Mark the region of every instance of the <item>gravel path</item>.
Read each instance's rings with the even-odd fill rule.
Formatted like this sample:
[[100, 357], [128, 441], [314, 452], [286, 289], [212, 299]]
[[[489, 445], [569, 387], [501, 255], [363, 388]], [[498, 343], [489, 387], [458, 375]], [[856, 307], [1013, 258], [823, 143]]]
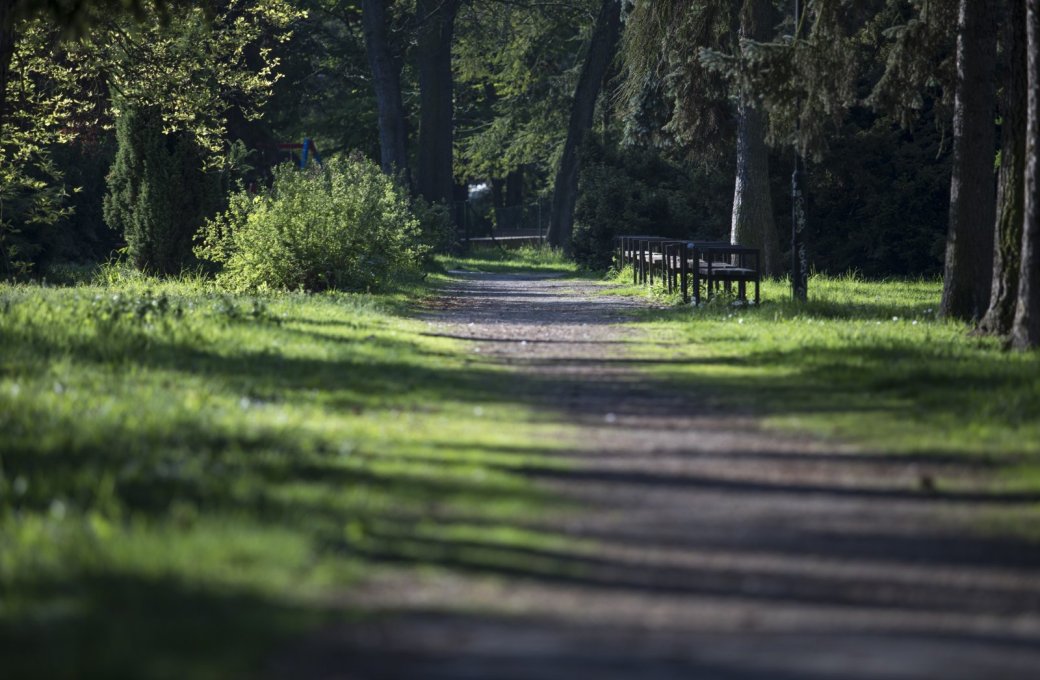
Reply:
[[622, 323], [639, 302], [605, 295], [596, 283], [531, 276], [462, 274], [431, 315], [431, 332], [467, 339], [473, 351], [540, 381], [542, 405], [581, 426], [569, 456], [572, 470], [531, 467], [524, 473], [585, 509], [539, 527], [575, 537], [574, 550], [526, 550], [496, 569], [447, 568], [425, 576], [391, 570], [368, 585], [350, 602], [385, 615], [329, 630], [277, 659], [274, 675], [298, 677], [389, 678], [1040, 678], [1040, 547], [1008, 538], [986, 537], [973, 528], [980, 514], [1011, 501], [964, 493], [935, 496], [921, 490], [921, 480], [933, 475], [970, 477], [978, 472], [953, 462], [886, 458], [762, 430], [751, 416], [707, 410], [695, 395], [669, 391], [640, 375], [640, 332]]

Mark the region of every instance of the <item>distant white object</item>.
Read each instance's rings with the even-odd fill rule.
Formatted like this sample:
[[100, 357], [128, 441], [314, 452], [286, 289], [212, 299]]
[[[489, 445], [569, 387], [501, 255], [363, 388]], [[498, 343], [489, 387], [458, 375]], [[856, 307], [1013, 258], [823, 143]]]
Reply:
[[470, 184], [468, 187], [468, 196], [470, 200], [474, 200], [489, 192], [490, 190], [490, 185], [486, 182], [482, 182], [477, 184]]

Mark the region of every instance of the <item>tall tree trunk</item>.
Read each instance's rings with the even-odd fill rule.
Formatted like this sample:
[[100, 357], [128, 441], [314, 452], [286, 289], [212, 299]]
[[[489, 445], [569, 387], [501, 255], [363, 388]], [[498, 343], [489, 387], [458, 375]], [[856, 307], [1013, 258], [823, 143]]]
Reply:
[[595, 106], [607, 68], [614, 57], [620, 32], [620, 0], [603, 0], [590, 40], [587, 54], [575, 92], [566, 138], [554, 186], [548, 236], [549, 243], [570, 252], [573, 228], [574, 210], [577, 198], [579, 166], [578, 151], [586, 135], [591, 128], [595, 111]]
[[995, 140], [995, 114], [996, 14], [998, 9], [996, 0], [960, 0], [957, 49], [957, 81], [955, 94], [953, 160], [950, 213], [948, 230], [943, 292], [940, 313], [946, 317], [975, 321], [982, 317], [989, 303], [993, 261], [995, 198], [993, 167]]
[[523, 204], [524, 175], [522, 170], [518, 169], [509, 172], [506, 177], [505, 194], [505, 205], [510, 206], [517, 206]]
[[[779, 238], [774, 218], [769, 179], [768, 147], [765, 142], [764, 114], [743, 96], [737, 106], [736, 178], [731, 219], [731, 242], [759, 249], [762, 255], [762, 268], [765, 275], [776, 275], [780, 269]], [[776, 21], [776, 15], [770, 0], [751, 0], [741, 13], [740, 37], [763, 42], [772, 38]]]
[[1022, 236], [1023, 198], [1027, 112], [1025, 3], [1020, 1], [1012, 0], [1003, 31], [1004, 52], [1007, 62], [1003, 75], [1001, 164], [999, 168], [993, 273], [989, 308], [979, 325], [979, 332], [1001, 335], [1009, 335], [1013, 322], [1018, 294]]
[[1, 140], [7, 113], [7, 102], [8, 86], [10, 78], [10, 68], [16, 45], [16, 34], [14, 29], [15, 21], [15, 13], [14, 0], [0, 0], [0, 138]]
[[1012, 346], [1018, 349], [1034, 349], [1040, 346], [1040, 0], [1025, 0], [1027, 10], [1028, 108], [1027, 120], [1022, 253], [1017, 307], [1011, 336]]
[[779, 241], [773, 214], [769, 180], [768, 149], [764, 140], [763, 113], [742, 100], [738, 105], [737, 118], [736, 175], [731, 224], [731, 242], [759, 249], [762, 255], [762, 268], [765, 275], [776, 275], [780, 268]]
[[367, 57], [372, 74], [378, 114], [378, 123], [380, 140], [381, 166], [384, 173], [401, 178], [406, 184], [410, 184], [407, 153], [407, 133], [400, 78], [401, 65], [393, 56], [388, 33], [387, 16], [387, 0], [362, 0], [362, 17]]
[[[0, 0], [0, 160], [7, 161], [7, 153], [3, 147], [4, 135], [4, 127], [6, 122], [8, 103], [7, 99], [10, 76], [10, 67], [14, 54], [17, 37], [14, 29], [15, 21], [15, 15], [14, 0]], [[5, 230], [2, 211], [0, 211], [0, 275], [5, 275], [14, 268], [9, 256], [8, 248], [2, 241]]]
[[419, 194], [429, 201], [451, 204], [453, 196], [453, 79], [451, 59], [454, 25], [461, 0], [417, 0], [418, 36], [417, 52], [420, 95], [420, 118], [416, 174], [415, 181]]

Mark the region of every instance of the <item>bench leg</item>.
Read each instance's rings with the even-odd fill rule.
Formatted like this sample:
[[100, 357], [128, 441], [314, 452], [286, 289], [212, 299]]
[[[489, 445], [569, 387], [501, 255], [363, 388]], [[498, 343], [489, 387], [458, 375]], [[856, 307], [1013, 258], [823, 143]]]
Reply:
[[666, 290], [670, 295], [672, 291], [672, 278], [670, 256], [671, 246], [664, 246], [663, 265], [664, 275], [666, 286]]
[[688, 256], [688, 250], [686, 244], [680, 245], [680, 281], [682, 292], [682, 296], [684, 304], [690, 302], [689, 291], [689, 279]]

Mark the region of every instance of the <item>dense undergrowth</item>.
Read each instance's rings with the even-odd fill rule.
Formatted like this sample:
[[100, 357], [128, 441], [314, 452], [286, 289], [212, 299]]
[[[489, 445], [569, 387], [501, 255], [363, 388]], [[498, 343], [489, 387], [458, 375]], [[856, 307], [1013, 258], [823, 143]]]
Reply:
[[260, 296], [228, 294], [202, 278], [162, 281], [110, 269], [92, 284], [65, 287], [0, 284], [0, 651], [4, 677], [226, 677], [252, 673], [272, 642], [329, 616], [327, 601], [387, 558], [429, 563], [452, 559], [481, 524], [481, 564], [500, 560], [495, 546], [544, 545], [555, 537], [517, 529], [508, 518], [534, 518], [551, 505], [513, 469], [523, 463], [557, 464], [543, 455], [560, 446], [562, 424], [535, 421], [524, 387], [483, 362], [450, 339], [436, 336], [414, 310], [428, 289], [413, 287], [382, 295], [271, 293]]

